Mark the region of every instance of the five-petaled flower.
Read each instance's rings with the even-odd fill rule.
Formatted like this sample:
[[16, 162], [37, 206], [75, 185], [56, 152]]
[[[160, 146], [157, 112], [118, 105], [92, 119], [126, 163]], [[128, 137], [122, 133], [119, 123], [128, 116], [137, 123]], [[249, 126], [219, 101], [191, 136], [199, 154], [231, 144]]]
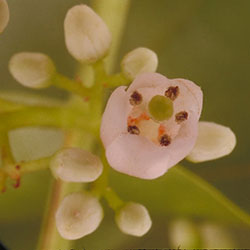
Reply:
[[118, 87], [112, 94], [108, 102], [102, 119], [101, 130], [101, 137], [106, 150], [106, 156], [109, 163], [115, 170], [133, 176], [145, 179], [154, 179], [164, 174], [168, 169], [176, 164], [188, 155], [194, 147], [198, 133], [198, 123], [201, 113], [203, 96], [200, 87], [188, 80], [182, 79], [169, 79], [164, 76], [157, 73], [145, 73], [136, 77], [127, 90], [125, 86]]

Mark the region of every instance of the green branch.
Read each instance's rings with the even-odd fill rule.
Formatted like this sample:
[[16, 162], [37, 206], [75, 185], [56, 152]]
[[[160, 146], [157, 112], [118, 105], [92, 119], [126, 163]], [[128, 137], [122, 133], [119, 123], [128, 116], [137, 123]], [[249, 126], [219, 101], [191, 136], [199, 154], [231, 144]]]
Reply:
[[74, 81], [60, 74], [56, 73], [52, 78], [51, 80], [54, 86], [65, 90], [74, 94], [79, 95], [84, 98], [89, 97], [91, 94], [91, 90], [85, 87], [84, 87], [82, 83], [77, 81]]
[[28, 107], [17, 111], [8, 113], [4, 113], [0, 114], [0, 131], [7, 130], [15, 129], [20, 127], [35, 126], [41, 126], [56, 127], [66, 129], [73, 129], [71, 128], [82, 129], [91, 132], [95, 133], [98, 128], [96, 122], [94, 122], [90, 114], [83, 113], [82, 109], [78, 109], [75, 107]]

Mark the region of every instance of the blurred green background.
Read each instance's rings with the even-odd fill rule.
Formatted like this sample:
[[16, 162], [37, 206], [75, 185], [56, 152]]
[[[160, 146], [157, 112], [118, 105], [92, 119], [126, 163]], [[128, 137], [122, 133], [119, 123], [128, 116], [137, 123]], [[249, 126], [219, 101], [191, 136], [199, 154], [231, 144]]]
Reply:
[[[125, 53], [139, 46], [147, 47], [155, 51], [159, 58], [159, 72], [170, 78], [187, 78], [200, 85], [204, 93], [204, 105], [201, 120], [213, 121], [231, 127], [237, 137], [237, 146], [230, 156], [214, 161], [198, 164], [183, 162], [184, 166], [213, 185], [234, 203], [246, 212], [250, 213], [250, 158], [249, 154], [250, 142], [250, 117], [249, 113], [250, 101], [250, 33], [249, 29], [250, 17], [250, 0], [132, 0], [119, 55], [119, 61]], [[137, 248], [183, 247], [226, 248], [234, 247], [243, 248], [250, 248], [250, 226], [237, 219], [238, 208], [232, 213], [231, 204], [221, 202], [220, 198], [213, 200], [213, 194], [202, 191], [185, 177], [174, 170], [155, 181], [143, 181], [111, 171], [112, 177], [111, 182], [119, 194], [126, 199], [140, 202], [146, 205], [152, 216], [153, 226], [149, 234], [142, 238], [136, 238], [121, 234], [113, 221], [113, 212], [105, 208], [105, 218], [100, 228], [94, 233], [77, 242], [77, 249]], [[33, 91], [26, 89], [13, 80], [8, 71], [8, 61], [14, 53], [22, 51], [38, 51], [48, 54], [55, 62], [59, 72], [72, 77], [77, 65], [67, 51], [64, 43], [63, 22], [67, 9], [76, 4], [90, 2], [82, 0], [24, 0], [20, 1], [8, 0], [11, 15], [10, 22], [5, 31], [0, 37], [0, 92], [13, 91], [21, 96], [23, 92], [56, 98], [65, 98], [67, 94], [56, 89]], [[14, 190], [10, 187], [6, 193], [0, 196], [0, 241], [13, 250], [31, 250], [35, 249], [46, 199], [51, 179], [49, 171], [24, 176], [20, 190]], [[33, 129], [16, 131], [11, 134], [16, 157], [20, 160], [40, 157], [52, 153], [61, 146], [61, 132]], [[188, 240], [183, 242], [186, 233]], [[116, 70], [120, 70], [118, 62]], [[180, 234], [180, 240], [175, 239]]]

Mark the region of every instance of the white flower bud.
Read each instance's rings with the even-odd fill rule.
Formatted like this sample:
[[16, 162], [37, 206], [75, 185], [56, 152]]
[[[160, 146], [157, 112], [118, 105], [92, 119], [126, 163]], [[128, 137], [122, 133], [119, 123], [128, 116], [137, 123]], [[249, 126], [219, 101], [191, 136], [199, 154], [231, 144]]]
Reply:
[[224, 227], [219, 224], [210, 223], [206, 223], [202, 225], [200, 229], [201, 233], [201, 238], [203, 246], [207, 249], [221, 249], [225, 248], [229, 249], [233, 249], [235, 248], [235, 244], [234, 239], [226, 227]]
[[22, 52], [16, 54], [11, 57], [9, 64], [9, 70], [12, 75], [18, 82], [27, 87], [34, 88], [43, 88], [48, 86], [51, 84], [50, 79], [55, 72], [55, 67], [51, 59], [47, 55], [40, 53], [26, 52]]
[[182, 219], [180, 219], [172, 222], [169, 226], [169, 237], [170, 247], [176, 248], [179, 246], [184, 249], [191, 248], [198, 248], [199, 246], [199, 232], [195, 224], [190, 221]]
[[60, 151], [54, 156], [51, 162], [50, 167], [55, 178], [58, 178], [66, 182], [91, 182], [97, 179], [101, 175], [103, 168], [102, 162], [99, 157], [85, 150], [78, 148], [68, 148]]
[[199, 128], [198, 137], [195, 145], [193, 149], [189, 155], [188, 155], [187, 159], [192, 162], [200, 162], [207, 161], [219, 158], [230, 154], [233, 150], [236, 144], [236, 139], [235, 135], [231, 129], [227, 127], [211, 122], [199, 122]]
[[90, 8], [86, 5], [77, 5], [68, 10], [67, 14], [65, 18], [64, 23], [65, 39], [67, 48], [70, 54], [77, 60], [84, 63], [92, 63], [103, 57], [107, 52], [110, 46], [111, 42], [111, 34], [107, 26], [101, 18]]
[[150, 216], [146, 208], [142, 205], [137, 203], [129, 202], [119, 210], [116, 214], [116, 222], [119, 228], [123, 233], [131, 235], [140, 237], [147, 233], [151, 227], [152, 223]]
[[0, 32], [1, 34], [6, 27], [9, 21], [9, 10], [8, 5], [6, 1], [7, 0], [0, 0]]
[[101, 222], [103, 217], [103, 210], [97, 198], [86, 192], [82, 193], [72, 193], [68, 195], [64, 198], [57, 211], [55, 216], [56, 220], [56, 225], [57, 229], [62, 237], [69, 240], [73, 240], [78, 239], [91, 233], [97, 229]]
[[158, 64], [158, 58], [155, 52], [147, 48], [140, 47], [133, 50], [126, 55], [123, 59], [121, 63], [121, 67], [124, 75], [129, 79], [132, 80], [138, 75], [142, 73], [146, 73], [155, 72], [157, 68]]

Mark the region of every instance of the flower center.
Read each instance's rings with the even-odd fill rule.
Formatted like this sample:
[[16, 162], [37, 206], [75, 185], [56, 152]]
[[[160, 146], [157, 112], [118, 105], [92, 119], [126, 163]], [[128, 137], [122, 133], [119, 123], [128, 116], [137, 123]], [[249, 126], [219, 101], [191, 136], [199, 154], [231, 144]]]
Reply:
[[174, 100], [178, 97], [180, 92], [178, 86], [171, 86], [165, 91], [164, 95], [154, 95], [151, 99], [145, 96], [137, 91], [134, 91], [131, 95], [129, 101], [133, 107], [127, 119], [127, 132], [133, 135], [142, 136], [146, 138], [154, 143], [159, 146], [166, 146], [170, 145], [173, 140], [178, 134], [182, 123], [188, 119], [188, 113], [185, 111], [174, 113]]

